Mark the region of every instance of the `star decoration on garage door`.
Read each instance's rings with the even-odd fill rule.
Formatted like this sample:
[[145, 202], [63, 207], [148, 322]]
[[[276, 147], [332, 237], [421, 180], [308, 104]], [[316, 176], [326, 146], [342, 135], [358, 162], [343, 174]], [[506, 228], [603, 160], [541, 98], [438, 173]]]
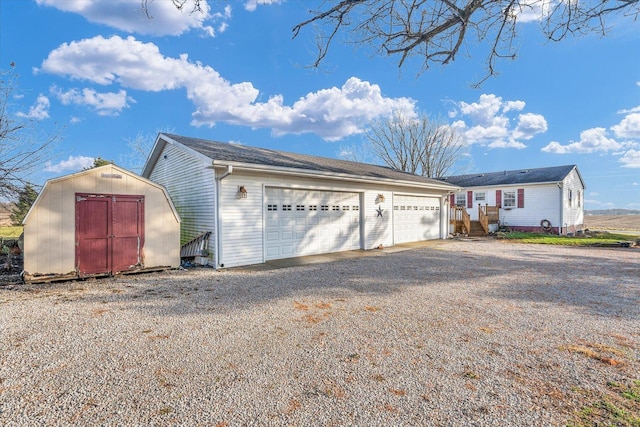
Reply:
[[383, 217], [383, 210], [381, 206], [380, 205], [376, 211], [377, 213], [377, 217]]

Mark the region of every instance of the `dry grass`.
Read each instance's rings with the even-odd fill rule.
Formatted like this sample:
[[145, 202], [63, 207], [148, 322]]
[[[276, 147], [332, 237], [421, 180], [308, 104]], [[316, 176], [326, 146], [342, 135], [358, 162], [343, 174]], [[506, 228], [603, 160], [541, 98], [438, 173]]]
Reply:
[[585, 227], [591, 230], [613, 230], [636, 231], [640, 232], [640, 215], [586, 215], [584, 219]]

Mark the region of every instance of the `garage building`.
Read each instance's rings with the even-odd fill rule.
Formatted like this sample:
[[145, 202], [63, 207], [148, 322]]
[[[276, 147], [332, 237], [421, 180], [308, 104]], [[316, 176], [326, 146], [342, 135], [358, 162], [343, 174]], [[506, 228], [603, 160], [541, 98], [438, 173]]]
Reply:
[[31, 282], [110, 275], [121, 273], [178, 267], [180, 262], [180, 218], [165, 189], [160, 185], [114, 165], [106, 165], [47, 181], [24, 220], [24, 280]]
[[399, 243], [444, 238], [448, 236], [448, 195], [459, 190], [458, 186], [380, 166], [285, 152], [161, 133], [157, 138], [153, 149], [142, 172], [143, 176], [166, 187], [182, 219], [181, 243], [185, 244], [201, 236], [207, 236], [206, 248], [197, 259], [200, 263], [222, 268], [263, 263], [269, 260], [342, 251], [393, 246]]

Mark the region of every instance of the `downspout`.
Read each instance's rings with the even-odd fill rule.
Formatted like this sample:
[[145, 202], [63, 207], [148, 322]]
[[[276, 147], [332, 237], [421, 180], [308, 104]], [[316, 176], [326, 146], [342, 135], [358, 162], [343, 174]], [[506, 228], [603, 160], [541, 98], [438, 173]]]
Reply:
[[564, 201], [563, 186], [562, 182], [558, 182], [557, 185], [560, 191], [559, 192], [560, 197], [559, 214], [559, 218], [558, 235], [562, 235], [563, 213], [564, 205]]
[[[214, 260], [215, 268], [224, 267], [224, 265], [220, 265], [220, 261], [222, 252], [221, 231], [220, 205], [221, 181], [229, 175], [233, 173], [233, 165], [227, 165], [227, 170], [221, 175], [215, 178], [216, 184], [216, 199], [215, 203], [216, 225], [216, 233], [214, 233], [214, 237], [216, 250], [214, 256]], [[215, 168], [214, 173], [215, 175]]]

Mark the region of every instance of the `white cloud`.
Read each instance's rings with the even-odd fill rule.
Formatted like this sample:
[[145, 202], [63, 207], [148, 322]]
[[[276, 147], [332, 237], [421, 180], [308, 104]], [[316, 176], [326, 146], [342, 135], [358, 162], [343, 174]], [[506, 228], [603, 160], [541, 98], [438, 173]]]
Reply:
[[64, 11], [78, 14], [91, 22], [101, 24], [127, 32], [151, 35], [180, 35], [192, 29], [199, 29], [211, 36], [215, 36], [215, 31], [210, 24], [228, 18], [225, 13], [211, 13], [211, 8], [207, 0], [200, 0], [201, 11], [194, 11], [195, 4], [192, 0], [188, 0], [180, 11], [171, 1], [163, 0], [148, 2], [149, 17], [141, 8], [141, 0], [36, 0], [39, 5], [49, 6]]
[[41, 120], [49, 117], [48, 111], [50, 106], [50, 102], [48, 98], [43, 95], [39, 95], [36, 100], [36, 103], [30, 107], [28, 113], [17, 112], [17, 116], [32, 119], [36, 119]]
[[531, 113], [525, 113], [518, 115], [516, 128], [512, 130], [510, 125], [511, 121], [507, 113], [521, 111], [526, 107], [525, 102], [520, 100], [512, 101], [505, 101], [500, 97], [493, 94], [482, 94], [477, 102], [472, 103], [460, 102], [456, 103], [456, 109], [449, 112], [449, 117], [461, 117], [452, 126], [465, 137], [468, 144], [474, 144], [485, 145], [491, 148], [516, 148], [521, 149], [527, 146], [519, 140], [530, 140], [536, 135], [547, 131], [547, 122], [542, 115]]
[[632, 149], [626, 152], [618, 161], [623, 164], [623, 167], [630, 168], [640, 168], [640, 151]]
[[516, 111], [520, 111], [524, 109], [526, 105], [524, 101], [508, 101], [506, 102], [505, 102], [502, 110], [504, 113], [508, 112], [512, 110]]
[[78, 156], [69, 156], [68, 160], [63, 160], [55, 164], [50, 161], [46, 162], [45, 167], [45, 172], [61, 173], [67, 171], [79, 171], [85, 168], [90, 167], [94, 164], [94, 157]]
[[251, 12], [255, 11], [258, 5], [266, 5], [277, 4], [281, 4], [282, 0], [246, 0], [245, 5], [246, 6], [244, 6], [246, 10]]
[[50, 90], [64, 105], [72, 104], [89, 106], [95, 109], [99, 115], [105, 116], [110, 115], [117, 115], [120, 111], [128, 106], [128, 102], [136, 102], [131, 98], [127, 96], [126, 91], [122, 90], [115, 92], [99, 93], [91, 88], [85, 88], [81, 90], [72, 89], [65, 92], [55, 87]]
[[607, 132], [605, 128], [597, 127], [581, 132], [579, 141], [573, 141], [566, 145], [562, 145], [555, 141], [542, 148], [543, 152], [559, 154], [578, 153], [583, 153], [606, 152], [622, 149], [623, 145], [608, 137]]
[[192, 124], [212, 126], [219, 122], [258, 128], [271, 128], [274, 135], [281, 135], [289, 133], [299, 134], [313, 132], [328, 140], [336, 140], [349, 135], [360, 133], [371, 120], [390, 115], [396, 110], [408, 116], [415, 116], [415, 101], [409, 98], [385, 98], [379, 86], [353, 77], [349, 78], [343, 85], [306, 94], [290, 106], [285, 105], [283, 95], [273, 95], [265, 102], [256, 102], [260, 93], [250, 82], [230, 83], [211, 67], [189, 61], [186, 54], [173, 58], [163, 56], [155, 44], [138, 42], [133, 36], [125, 39], [115, 36], [107, 39], [99, 36], [64, 44], [50, 53], [38, 70], [104, 85], [119, 84], [126, 88], [145, 91], [158, 91], [184, 88], [195, 107]]
[[640, 139], [640, 112], [629, 114], [623, 118], [619, 124], [611, 127], [611, 129], [617, 137], [622, 138], [636, 138]]
[[523, 139], [528, 140], [532, 138], [537, 134], [546, 132], [548, 128], [546, 119], [542, 115], [531, 113], [520, 114], [518, 118], [518, 124], [512, 136], [516, 139]]
[[557, 2], [550, 0], [521, 0], [518, 2], [514, 3], [516, 9], [512, 10], [512, 14], [517, 16], [517, 21], [521, 23], [540, 21], [549, 15], [553, 6], [555, 6]]

